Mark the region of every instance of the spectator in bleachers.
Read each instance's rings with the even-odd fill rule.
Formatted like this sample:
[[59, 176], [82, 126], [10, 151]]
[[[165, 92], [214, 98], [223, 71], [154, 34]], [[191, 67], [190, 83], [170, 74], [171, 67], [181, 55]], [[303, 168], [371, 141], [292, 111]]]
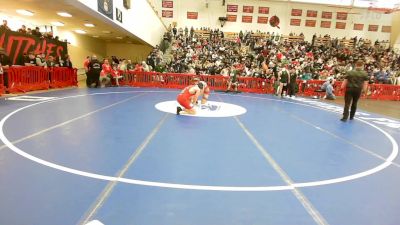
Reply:
[[24, 25], [23, 24], [19, 30], [18, 28], [18, 32], [25, 34], [27, 34], [26, 26]]
[[[65, 67], [65, 64], [63, 58], [60, 56], [56, 56], [55, 58], [55, 62], [57, 67]], [[86, 68], [87, 67], [83, 67], [85, 68], [85, 72], [87, 71]]]
[[111, 64], [115, 64], [119, 65], [119, 61], [117, 57], [116, 56], [112, 56], [111, 59], [113, 60], [109, 63]]
[[25, 63], [24, 61], [25, 66], [37, 66], [36, 62], [36, 58], [33, 51], [32, 51], [28, 53], [28, 57], [26, 58], [25, 59]]
[[145, 61], [142, 61], [141, 67], [142, 66], [144, 72], [149, 72], [150, 70], [149, 66], [147, 65]]
[[48, 58], [46, 62], [47, 67], [51, 68], [54, 67], [58, 66], [55, 61], [53, 56], [49, 55], [51, 56], [48, 56]]
[[113, 79], [114, 79], [117, 86], [120, 86], [119, 81], [120, 80], [124, 77], [121, 75], [117, 65], [114, 64], [113, 66], [112, 73], [112, 75], [111, 73]]
[[396, 85], [400, 86], [400, 72], [399, 70], [395, 76], [395, 78], [393, 84]]
[[9, 57], [3, 48], [0, 48], [0, 65], [1, 75], [3, 75], [4, 83], [5, 86], [8, 87], [8, 75], [7, 71], [12, 64], [10, 59]]
[[175, 38], [177, 35], [177, 28], [174, 26], [172, 29], [172, 31]]
[[31, 34], [38, 37], [42, 37], [42, 32], [41, 34], [40, 29], [41, 28], [37, 27], [35, 29], [31, 31]]
[[38, 55], [37, 54], [35, 61], [36, 59], [36, 65], [38, 66], [47, 67], [45, 56], [45, 54], [43, 53]]
[[[231, 67], [237, 71], [237, 76], [270, 78], [274, 74], [275, 80], [279, 82], [277, 71], [283, 70], [284, 65], [288, 64], [290, 73], [294, 69], [295, 75], [289, 79], [302, 79], [304, 83], [302, 89], [307, 86], [307, 80], [314, 79], [325, 80], [332, 77], [337, 80], [343, 80], [346, 72], [354, 68], [354, 62], [361, 58], [367, 62], [366, 66], [384, 67], [389, 79], [393, 80], [396, 62], [400, 57], [391, 50], [385, 51], [366, 45], [356, 48], [344, 44], [345, 39], [332, 38], [328, 35], [324, 35], [330, 43], [320, 42], [322, 35], [318, 38], [314, 35], [314, 45], [301, 39], [294, 42], [285, 39], [274, 33], [262, 37], [259, 32], [255, 33], [251, 31], [242, 31], [235, 36], [230, 34], [228, 39], [221, 38], [219, 29], [202, 28], [198, 29], [191, 28], [189, 32], [180, 32], [182, 28], [175, 28], [176, 32], [172, 31], [168, 34], [173, 37], [170, 50], [165, 58], [156, 47], [147, 58], [147, 64], [151, 66], [153, 70], [161, 72], [192, 73], [193, 69], [197, 74], [206, 74], [211, 75], [226, 74], [226, 69]], [[297, 82], [293, 88], [297, 90]], [[208, 30], [211, 35], [206, 35]], [[297, 36], [293, 32], [293, 37]], [[278, 41], [274, 39], [278, 36]], [[202, 30], [200, 32], [194, 30]]]
[[111, 74], [108, 74], [103, 71], [100, 74], [99, 79], [100, 87], [103, 88], [109, 86], [111, 82], [111, 76], [112, 78]]
[[3, 20], [3, 22], [1, 26], [0, 25], [0, 29], [11, 30], [8, 25], [8, 24], [7, 20]]
[[382, 66], [376, 74], [375, 72], [375, 78], [376, 76], [377, 83], [385, 84], [388, 83], [388, 75], [386, 71], [385, 72], [383, 67]]
[[103, 62], [102, 66], [101, 75], [110, 76], [112, 71], [112, 66], [110, 64], [108, 59], [104, 59]]
[[70, 55], [66, 54], [63, 61], [64, 61], [64, 67], [73, 68], [73, 66], [72, 62], [70, 58]]

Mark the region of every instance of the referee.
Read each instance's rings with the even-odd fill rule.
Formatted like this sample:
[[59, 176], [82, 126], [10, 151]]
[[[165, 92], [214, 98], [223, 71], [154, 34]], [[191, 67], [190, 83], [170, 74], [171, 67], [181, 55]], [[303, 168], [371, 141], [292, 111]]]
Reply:
[[[360, 98], [362, 91], [364, 94], [367, 89], [368, 81], [369, 80], [367, 74], [364, 70], [364, 64], [362, 60], [358, 60], [355, 65], [355, 70], [348, 71], [346, 74], [345, 79], [342, 84], [341, 88], [346, 89], [345, 94], [345, 104], [343, 113], [343, 117], [341, 119], [342, 122], [346, 122], [348, 118], [351, 120], [353, 119], [356, 112], [358, 99]], [[349, 113], [350, 103], [351, 107], [350, 114]]]

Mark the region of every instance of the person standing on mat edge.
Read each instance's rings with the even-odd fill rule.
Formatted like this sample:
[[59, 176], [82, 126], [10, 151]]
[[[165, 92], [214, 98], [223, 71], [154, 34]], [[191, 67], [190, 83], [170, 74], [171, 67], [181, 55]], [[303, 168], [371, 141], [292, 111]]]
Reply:
[[204, 87], [202, 82], [200, 82], [195, 85], [192, 85], [188, 86], [182, 90], [180, 94], [177, 96], [177, 100], [180, 105], [184, 107], [183, 108], [178, 106], [177, 109], [177, 115], [179, 115], [182, 113], [189, 114], [193, 115], [196, 114], [196, 110], [193, 108], [194, 106], [192, 102], [196, 103], [199, 96]]
[[[358, 60], [355, 65], [355, 70], [347, 71], [346, 75], [341, 87], [342, 89], [346, 88], [345, 95], [345, 103], [344, 107], [343, 116], [341, 119], [342, 122], [346, 122], [349, 117], [351, 121], [353, 119], [357, 109], [357, 104], [362, 92], [366, 92], [369, 78], [367, 74], [364, 70], [364, 64], [362, 60]], [[349, 113], [350, 103], [351, 107], [350, 114]]]

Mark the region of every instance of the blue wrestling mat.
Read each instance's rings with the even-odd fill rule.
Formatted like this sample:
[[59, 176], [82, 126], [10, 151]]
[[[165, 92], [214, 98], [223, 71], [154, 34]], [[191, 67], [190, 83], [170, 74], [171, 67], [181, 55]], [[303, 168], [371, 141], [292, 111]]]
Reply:
[[398, 153], [400, 138], [400, 121], [367, 112], [359, 112], [354, 121], [340, 122], [342, 107], [315, 100], [302, 98], [288, 99], [267, 95], [247, 94], [211, 93], [208, 104], [196, 106], [197, 116], [175, 116], [177, 90], [125, 88], [75, 89], [0, 99], [0, 138], [3, 143], [0, 147], [0, 225], [84, 225], [96, 219], [96, 224], [113, 225], [310, 225], [399, 225], [400, 167]]

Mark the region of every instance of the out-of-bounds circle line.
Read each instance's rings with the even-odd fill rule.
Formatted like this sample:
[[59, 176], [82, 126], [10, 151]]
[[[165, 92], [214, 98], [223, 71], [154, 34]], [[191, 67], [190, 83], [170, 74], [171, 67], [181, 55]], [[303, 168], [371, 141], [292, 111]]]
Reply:
[[[28, 108], [42, 104], [61, 100], [65, 99], [81, 97], [97, 95], [116, 94], [139, 93], [166, 93], [168, 92], [175, 93], [170, 91], [127, 91], [123, 92], [106, 92], [69, 96], [58, 98], [32, 104], [22, 107], [6, 115], [0, 122], [0, 138], [6, 146], [17, 154], [21, 156], [45, 166], [69, 173], [96, 179], [126, 183], [147, 186], [167, 188], [195, 190], [212, 191], [252, 192], [269, 191], [276, 191], [291, 190], [295, 188], [318, 186], [339, 183], [357, 179], [376, 173], [390, 166], [392, 162], [398, 155], [398, 144], [391, 135], [375, 125], [361, 119], [357, 119], [383, 133], [388, 138], [392, 145], [392, 151], [388, 158], [386, 158], [385, 162], [371, 169], [358, 173], [347, 176], [337, 178], [301, 183], [293, 183], [292, 185], [270, 186], [238, 186], [218, 186], [196, 185], [171, 183], [157, 182], [108, 176], [79, 170], [53, 163], [36, 157], [25, 152], [14, 145], [6, 137], [3, 130], [5, 122], [13, 115]], [[273, 101], [283, 102], [310, 107], [324, 110], [323, 108], [317, 107], [311, 105], [288, 101], [250, 96], [241, 96], [243, 97], [256, 98]]]

